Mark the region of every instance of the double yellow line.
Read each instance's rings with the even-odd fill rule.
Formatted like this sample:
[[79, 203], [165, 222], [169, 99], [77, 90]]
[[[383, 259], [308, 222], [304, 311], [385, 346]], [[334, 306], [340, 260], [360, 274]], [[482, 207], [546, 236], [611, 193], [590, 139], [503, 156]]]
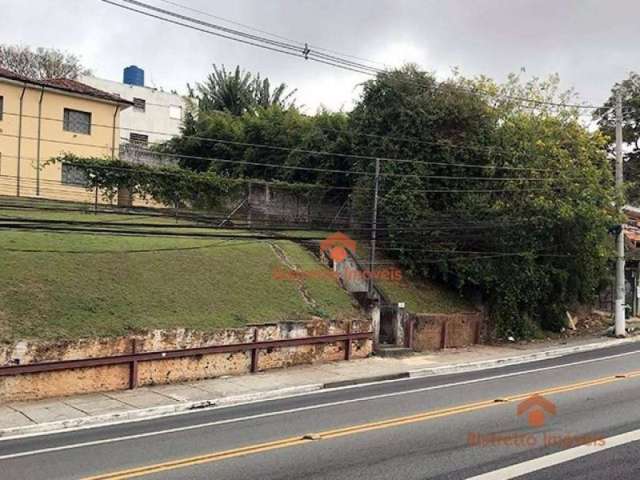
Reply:
[[398, 417], [386, 420], [366, 423], [302, 436], [291, 437], [271, 442], [256, 444], [239, 448], [186, 458], [178, 460], [104, 474], [85, 478], [84, 480], [123, 480], [201, 464], [215, 462], [237, 457], [306, 444], [314, 441], [330, 439], [382, 429], [395, 427], [484, 409], [510, 402], [521, 401], [535, 394], [542, 395], [550, 395], [568, 392], [616, 382], [640, 376], [640, 369], [623, 374], [609, 376], [587, 381], [499, 398], [442, 409], [434, 410], [408, 416]]

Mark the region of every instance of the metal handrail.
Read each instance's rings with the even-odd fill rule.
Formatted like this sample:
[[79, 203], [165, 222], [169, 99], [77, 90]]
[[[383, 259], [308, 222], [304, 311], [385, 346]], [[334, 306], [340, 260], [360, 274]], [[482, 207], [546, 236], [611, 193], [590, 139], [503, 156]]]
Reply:
[[350, 360], [352, 352], [352, 341], [370, 339], [374, 336], [371, 332], [360, 332], [352, 333], [349, 328], [348, 333], [276, 340], [260, 341], [222, 345], [216, 345], [183, 349], [143, 352], [137, 352], [137, 343], [134, 339], [132, 346], [132, 353], [117, 355], [78, 359], [64, 360], [18, 365], [0, 366], [0, 377], [28, 374], [41, 373], [73, 369], [130, 364], [130, 388], [136, 388], [138, 383], [137, 374], [137, 362], [164, 360], [189, 357], [196, 357], [211, 354], [251, 351], [251, 373], [256, 372], [258, 368], [258, 352], [263, 349], [288, 347], [340, 342], [345, 342], [345, 359]]

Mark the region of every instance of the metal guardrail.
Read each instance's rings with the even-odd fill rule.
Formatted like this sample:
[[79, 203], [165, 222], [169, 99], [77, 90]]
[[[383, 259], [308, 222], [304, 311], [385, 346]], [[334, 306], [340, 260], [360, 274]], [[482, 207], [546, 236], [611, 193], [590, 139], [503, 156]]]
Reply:
[[146, 352], [137, 352], [137, 341], [132, 341], [132, 352], [128, 354], [80, 359], [55, 361], [20, 365], [0, 366], [0, 377], [51, 372], [73, 369], [120, 365], [129, 365], [130, 372], [129, 381], [129, 389], [137, 388], [138, 382], [138, 362], [166, 360], [189, 357], [200, 357], [204, 355], [223, 353], [251, 352], [251, 363], [250, 372], [255, 373], [258, 369], [259, 351], [266, 349], [345, 342], [345, 360], [350, 360], [352, 353], [352, 341], [372, 339], [373, 332], [365, 332], [351, 333], [350, 328], [346, 334], [338, 334], [277, 340], [261, 341], [254, 340], [254, 342], [223, 345], [217, 345], [184, 349]]

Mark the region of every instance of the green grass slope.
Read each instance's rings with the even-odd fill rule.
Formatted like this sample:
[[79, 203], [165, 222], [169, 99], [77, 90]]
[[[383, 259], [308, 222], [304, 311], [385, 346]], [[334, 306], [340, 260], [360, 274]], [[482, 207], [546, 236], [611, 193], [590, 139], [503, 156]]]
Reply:
[[[404, 302], [407, 310], [414, 313], [441, 313], [446, 314], [466, 312], [471, 312], [476, 310], [472, 303], [458, 292], [448, 287], [428, 279], [420, 279], [409, 276], [406, 272], [402, 272], [401, 280], [385, 279], [383, 275], [379, 275], [375, 283], [393, 303]], [[376, 271], [388, 269], [399, 269], [399, 267], [383, 255], [376, 254], [376, 262], [380, 263], [374, 267]], [[358, 242], [357, 247], [357, 254], [361, 261], [363, 266], [368, 264], [364, 259], [368, 259], [370, 254], [368, 242]]]
[[405, 302], [406, 309], [411, 312], [418, 313], [441, 313], [448, 314], [452, 313], [471, 312], [476, 310], [472, 304], [457, 292], [436, 283], [432, 281], [412, 279], [405, 276], [401, 281], [383, 280], [378, 280], [377, 283], [392, 302]]
[[[334, 280], [316, 279], [301, 281], [273, 279], [274, 268], [288, 268], [269, 242], [247, 239], [231, 240], [36, 232], [30, 231], [2, 230], [0, 234], [0, 338], [4, 341], [27, 338], [58, 339], [91, 336], [112, 336], [158, 328], [184, 327], [203, 330], [282, 320], [302, 320], [317, 315], [333, 318], [358, 316], [359, 312], [351, 297]], [[41, 218], [64, 220], [90, 220], [129, 223], [133, 221], [130, 216], [68, 212], [59, 213], [0, 210], [1, 217]], [[296, 269], [305, 270], [324, 268], [301, 245], [280, 239], [277, 244]], [[169, 230], [175, 221], [167, 220]]]

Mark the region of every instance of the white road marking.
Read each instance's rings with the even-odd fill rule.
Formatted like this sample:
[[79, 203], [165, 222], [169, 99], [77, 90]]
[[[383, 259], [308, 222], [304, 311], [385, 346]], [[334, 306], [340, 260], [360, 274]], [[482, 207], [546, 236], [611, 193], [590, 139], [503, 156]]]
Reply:
[[[434, 386], [418, 388], [405, 391], [374, 395], [339, 401], [318, 404], [301, 407], [222, 420], [137, 434], [110, 438], [86, 442], [64, 445], [35, 450], [21, 452], [0, 456], [0, 461], [27, 456], [101, 445], [162, 435], [188, 431], [215, 426], [276, 416], [367, 401], [394, 397], [404, 395], [448, 388], [472, 384], [555, 369], [613, 359], [640, 353], [640, 351], [632, 351], [603, 357], [558, 365], [469, 380]], [[222, 408], [230, 407], [214, 407], [210, 410]], [[320, 391], [326, 393], [335, 389]], [[294, 396], [303, 396], [309, 394], [300, 394]], [[17, 437], [18, 440], [24, 437]]]
[[604, 445], [600, 446], [584, 445], [572, 448], [527, 461], [487, 473], [468, 478], [467, 480], [508, 480], [583, 457], [640, 440], [640, 430], [636, 430], [604, 439]]
[[[470, 369], [457, 372], [446, 372], [429, 375], [420, 375], [380, 381], [375, 381], [325, 389], [321, 388], [311, 391], [265, 399], [251, 400], [230, 405], [215, 405], [208, 407], [176, 412], [125, 419], [85, 425], [71, 428], [67, 427], [45, 432], [37, 432], [14, 436], [0, 437], [0, 442], [66, 433], [90, 429], [94, 429], [153, 420], [159, 418], [180, 416], [195, 413], [249, 405], [259, 403], [264, 403], [276, 401], [286, 398], [292, 398], [322, 394], [335, 391], [363, 388], [372, 385], [378, 385], [408, 381], [428, 377], [435, 378], [448, 375], [456, 375], [487, 370], [495, 370], [513, 366], [555, 359], [574, 354], [584, 353], [595, 350], [603, 350], [619, 346], [619, 343], [581, 352], [571, 352], [549, 356], [541, 359], [525, 359], [521, 361], [506, 362], [502, 364], [486, 368]], [[564, 364], [559, 366], [536, 369], [504, 375], [506, 376], [524, 374], [542, 370], [598, 361], [639, 353], [640, 350], [618, 354], [611, 355], [594, 359]], [[500, 377], [487, 377], [478, 381], [495, 379]], [[406, 393], [420, 392], [420, 388]], [[442, 386], [442, 387], [459, 385], [456, 383]], [[316, 408], [320, 408], [324, 405], [320, 405]], [[287, 410], [282, 413], [289, 413]], [[242, 421], [243, 417], [237, 420]]]

